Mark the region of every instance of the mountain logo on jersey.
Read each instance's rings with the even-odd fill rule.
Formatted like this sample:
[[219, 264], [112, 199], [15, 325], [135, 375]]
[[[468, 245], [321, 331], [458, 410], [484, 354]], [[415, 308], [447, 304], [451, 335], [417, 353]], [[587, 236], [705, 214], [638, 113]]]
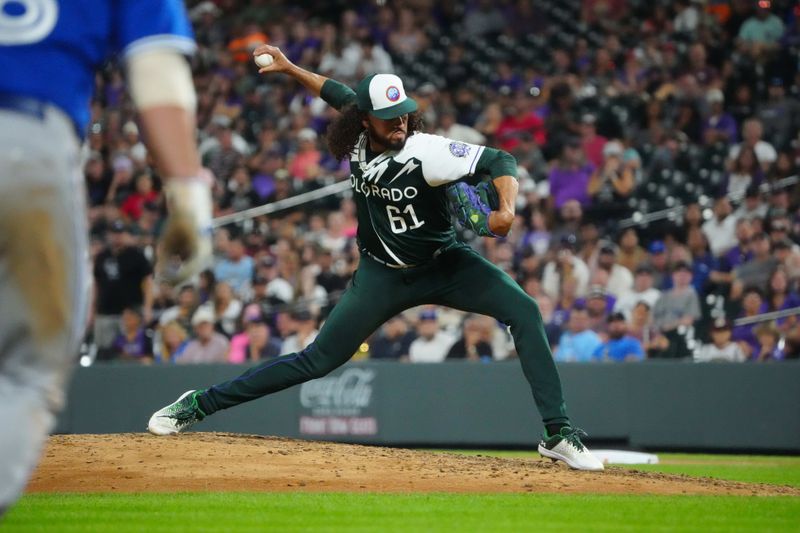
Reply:
[[454, 156], [460, 158], [466, 157], [471, 152], [471, 148], [468, 144], [461, 142], [450, 142], [449, 147], [450, 153]]
[[398, 101], [401, 95], [400, 90], [395, 86], [389, 86], [386, 91], [386, 96], [389, 101], [394, 102]]
[[388, 183], [389, 185], [406, 173], [410, 174], [420, 167], [419, 161], [413, 158], [406, 162], [406, 163]]

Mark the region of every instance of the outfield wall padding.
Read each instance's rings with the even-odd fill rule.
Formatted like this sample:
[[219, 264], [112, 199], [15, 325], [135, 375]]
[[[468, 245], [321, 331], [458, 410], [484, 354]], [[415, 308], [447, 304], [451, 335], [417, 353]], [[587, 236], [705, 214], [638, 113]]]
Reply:
[[[538, 440], [542, 427], [528, 386], [516, 361], [497, 363], [460, 362], [416, 365], [386, 362], [350, 363], [324, 378], [216, 414], [199, 425], [198, 430], [235, 432], [375, 444], [484, 447], [489, 446], [530, 446]], [[651, 361], [638, 364], [564, 364], [559, 366], [569, 411], [575, 423], [590, 433], [590, 440], [648, 449], [758, 450], [768, 452], [800, 451], [800, 362], [757, 364], [697, 364], [675, 361]], [[58, 421], [58, 433], [144, 432], [150, 414], [189, 388], [205, 387], [236, 376], [247, 367], [234, 365], [207, 365], [151, 367], [110, 364], [77, 369], [70, 388], [67, 407]]]

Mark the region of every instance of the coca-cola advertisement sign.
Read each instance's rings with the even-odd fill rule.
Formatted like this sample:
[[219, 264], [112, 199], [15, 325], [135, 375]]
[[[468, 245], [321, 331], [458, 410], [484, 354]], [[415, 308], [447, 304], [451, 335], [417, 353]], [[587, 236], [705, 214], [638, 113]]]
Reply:
[[375, 369], [351, 367], [334, 376], [328, 376], [304, 383], [300, 389], [300, 401], [303, 408], [309, 410], [311, 416], [303, 415], [300, 419], [300, 433], [308, 435], [374, 435], [378, 432], [377, 422], [374, 416], [365, 416], [363, 411], [370, 408], [373, 392], [373, 381], [376, 375]]

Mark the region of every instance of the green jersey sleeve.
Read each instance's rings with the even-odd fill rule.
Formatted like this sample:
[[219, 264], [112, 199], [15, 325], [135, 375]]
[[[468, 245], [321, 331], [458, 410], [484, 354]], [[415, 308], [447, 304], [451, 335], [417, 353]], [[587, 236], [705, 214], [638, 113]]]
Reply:
[[350, 104], [355, 103], [356, 99], [356, 93], [349, 87], [335, 80], [329, 79], [324, 82], [321, 89], [320, 96], [324, 101], [336, 109], [339, 110]]
[[475, 174], [487, 174], [493, 179], [502, 176], [512, 176], [517, 179], [517, 163], [515, 158], [510, 154], [502, 150], [486, 147], [483, 151], [477, 163], [475, 170]]

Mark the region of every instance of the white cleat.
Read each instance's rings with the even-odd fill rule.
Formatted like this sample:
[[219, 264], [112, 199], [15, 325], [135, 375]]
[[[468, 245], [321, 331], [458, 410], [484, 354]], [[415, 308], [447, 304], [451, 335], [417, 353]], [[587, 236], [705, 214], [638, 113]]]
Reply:
[[538, 451], [542, 456], [547, 457], [555, 461], [559, 460], [564, 462], [573, 469], [589, 471], [600, 471], [604, 470], [604, 465], [585, 447], [581, 441], [581, 437], [587, 434], [578, 428], [565, 427], [561, 429], [560, 433], [541, 441], [538, 446]]
[[187, 429], [204, 418], [205, 414], [200, 409], [196, 398], [202, 391], [190, 390], [181, 395], [176, 401], [155, 412], [151, 417], [148, 423], [148, 431], [153, 434], [160, 436], [177, 434]]

